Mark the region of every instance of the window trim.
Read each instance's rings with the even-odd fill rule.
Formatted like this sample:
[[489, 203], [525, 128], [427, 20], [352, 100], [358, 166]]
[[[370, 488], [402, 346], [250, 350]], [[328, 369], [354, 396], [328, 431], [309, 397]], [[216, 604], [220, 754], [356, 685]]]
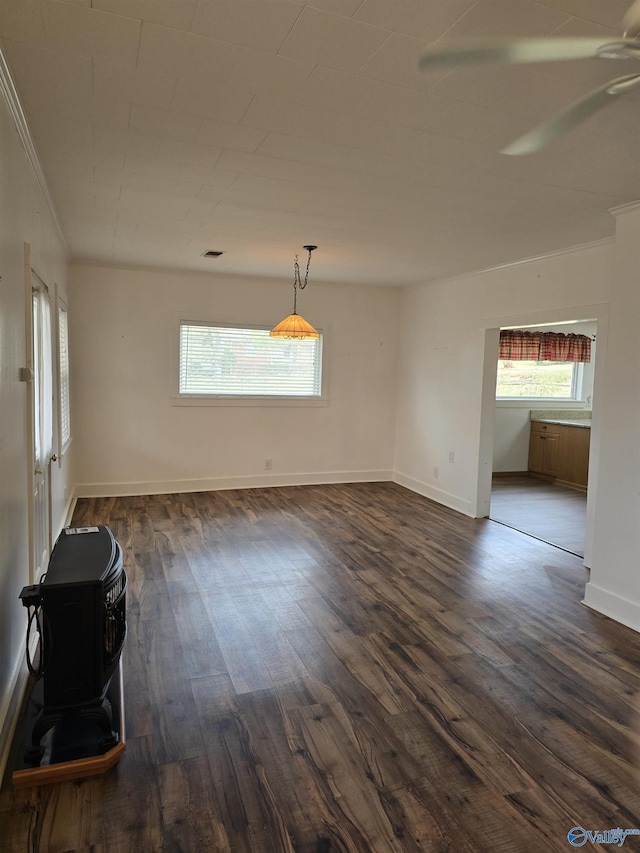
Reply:
[[213, 320], [209, 317], [186, 315], [176, 315], [173, 332], [171, 392], [169, 396], [171, 405], [181, 407], [207, 407], [211, 406], [236, 407], [321, 407], [329, 405], [325, 337], [323, 329], [319, 328], [321, 353], [320, 364], [320, 381], [321, 393], [317, 396], [283, 395], [256, 395], [204, 394], [192, 395], [180, 393], [180, 331], [183, 324], [201, 325], [222, 328], [270, 330], [271, 326], [265, 324], [226, 320]]

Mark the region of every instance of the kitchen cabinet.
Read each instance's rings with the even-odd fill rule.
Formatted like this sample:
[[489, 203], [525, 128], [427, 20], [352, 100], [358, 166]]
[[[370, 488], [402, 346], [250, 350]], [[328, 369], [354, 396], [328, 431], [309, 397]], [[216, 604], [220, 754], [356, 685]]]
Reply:
[[553, 481], [560, 485], [586, 490], [588, 481], [588, 470], [590, 435], [590, 427], [545, 423], [532, 421], [530, 430], [529, 471], [534, 474]]
[[555, 478], [557, 474], [558, 448], [560, 430], [558, 425], [548, 424], [532, 421], [530, 438], [529, 471]]

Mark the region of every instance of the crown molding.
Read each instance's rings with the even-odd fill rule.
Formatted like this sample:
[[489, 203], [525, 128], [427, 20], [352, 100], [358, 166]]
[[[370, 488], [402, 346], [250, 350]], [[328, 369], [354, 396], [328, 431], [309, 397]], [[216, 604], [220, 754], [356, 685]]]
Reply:
[[32, 169], [46, 204], [50, 217], [58, 236], [67, 255], [70, 256], [69, 246], [61, 224], [39, 159], [22, 105], [4, 54], [2, 41], [0, 41], [0, 91], [5, 99], [14, 122], [27, 158]]
[[563, 248], [538, 255], [514, 260], [495, 265], [442, 278], [429, 280], [417, 285], [408, 285], [421, 287], [426, 284], [431, 284], [437, 282], [451, 282], [462, 279], [474, 277], [508, 268], [526, 265], [534, 262], [541, 261], [568, 254], [576, 253], [614, 243], [615, 237], [607, 237], [593, 241]]
[[623, 215], [635, 211], [640, 210], [640, 200], [639, 200], [628, 203], [610, 208], [608, 212], [612, 215], [615, 216]]

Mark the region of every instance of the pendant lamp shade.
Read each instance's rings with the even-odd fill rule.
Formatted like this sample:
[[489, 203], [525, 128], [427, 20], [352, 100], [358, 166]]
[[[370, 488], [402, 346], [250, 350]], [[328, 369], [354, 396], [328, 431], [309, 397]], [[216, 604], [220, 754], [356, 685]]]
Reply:
[[293, 312], [285, 318], [270, 331], [269, 336], [288, 339], [320, 339], [320, 333], [297, 313], [297, 290], [305, 288], [308, 282], [308, 278], [311, 254], [317, 247], [312, 245], [306, 245], [302, 248], [308, 251], [308, 257], [304, 282], [301, 279], [297, 255], [294, 262], [294, 278], [293, 285], [294, 291]]
[[294, 313], [289, 315], [285, 318], [270, 331], [270, 336], [275, 337], [291, 339], [318, 339], [320, 336], [319, 332], [313, 327], [299, 314]]

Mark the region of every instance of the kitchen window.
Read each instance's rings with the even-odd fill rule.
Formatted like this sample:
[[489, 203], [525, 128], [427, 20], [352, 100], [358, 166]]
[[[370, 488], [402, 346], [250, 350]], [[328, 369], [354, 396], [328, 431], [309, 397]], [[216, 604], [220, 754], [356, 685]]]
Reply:
[[579, 391], [582, 373], [582, 364], [575, 362], [563, 362], [501, 359], [498, 361], [496, 395], [496, 399], [557, 400], [571, 401], [579, 399]]

